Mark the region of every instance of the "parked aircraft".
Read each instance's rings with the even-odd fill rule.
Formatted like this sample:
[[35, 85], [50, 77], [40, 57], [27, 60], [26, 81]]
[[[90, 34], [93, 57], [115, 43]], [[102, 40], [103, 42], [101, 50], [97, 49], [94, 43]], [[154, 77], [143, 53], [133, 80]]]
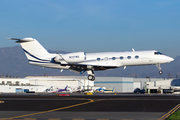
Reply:
[[35, 39], [28, 37], [29, 38], [18, 39], [14, 38], [10, 38], [8, 39], [15, 40], [16, 40], [16, 42], [21, 44], [22, 48], [24, 51], [26, 56], [29, 61], [29, 64], [45, 67], [52, 68], [61, 69], [61, 72], [63, 69], [67, 69], [81, 74], [87, 71], [88, 77], [88, 79], [94, 81], [95, 79], [94, 75], [94, 71], [105, 70], [113, 69], [115, 68], [122, 67], [126, 68], [126, 66], [130, 66], [149, 65], [156, 65], [159, 70], [159, 74], [163, 73], [161, 70], [160, 64], [168, 63], [174, 60], [174, 59], [159, 52], [154, 50], [144, 51], [135, 51], [133, 48], [133, 51], [129, 52], [108, 52], [94, 53], [78, 52], [63, 54], [56, 54], [48, 53], [46, 49]]
[[49, 93], [55, 93], [56, 92], [53, 88], [53, 86], [49, 87], [51, 88], [45, 90], [44, 92]]
[[67, 86], [63, 89], [60, 89], [56, 88], [58, 89], [53, 89], [53, 86], [49, 87], [51, 88], [45, 90], [44, 92], [52, 93], [63, 92], [75, 92], [73, 91], [72, 90], [71, 88]]
[[63, 89], [58, 89], [57, 92], [62, 92], [67, 91], [68, 86], [67, 86]]
[[95, 92], [102, 93], [111, 93], [115, 92], [115, 88], [109, 89], [99, 88], [95, 90]]

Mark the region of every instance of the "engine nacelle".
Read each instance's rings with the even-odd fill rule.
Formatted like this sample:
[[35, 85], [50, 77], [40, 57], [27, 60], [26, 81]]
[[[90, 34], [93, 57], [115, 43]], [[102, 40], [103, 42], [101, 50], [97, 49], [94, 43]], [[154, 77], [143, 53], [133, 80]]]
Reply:
[[74, 52], [76, 53], [62, 54], [61, 55], [66, 62], [71, 63], [77, 63], [82, 62], [86, 60], [86, 53], [84, 52]]

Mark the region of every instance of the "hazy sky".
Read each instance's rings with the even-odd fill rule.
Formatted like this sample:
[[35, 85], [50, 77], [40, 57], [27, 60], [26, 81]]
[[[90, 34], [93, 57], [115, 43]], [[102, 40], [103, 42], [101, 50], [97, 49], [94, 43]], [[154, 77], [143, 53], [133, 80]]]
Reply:
[[180, 55], [180, 0], [0, 0], [0, 38], [1, 40], [0, 47], [5, 47], [18, 46], [14, 42], [6, 39], [12, 37], [17, 38], [32, 37], [37, 39], [46, 49], [57, 50], [61, 50], [69, 52], [77, 52], [81, 51], [88, 52], [125, 51], [129, 51], [133, 48], [136, 50], [157, 50], [170, 56], [175, 57]]

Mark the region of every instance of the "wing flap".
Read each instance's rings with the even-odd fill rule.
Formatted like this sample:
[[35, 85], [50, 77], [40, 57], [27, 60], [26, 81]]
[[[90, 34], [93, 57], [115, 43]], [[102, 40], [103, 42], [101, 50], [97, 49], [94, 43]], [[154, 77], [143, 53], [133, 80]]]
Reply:
[[85, 66], [74, 65], [69, 68], [69, 69], [74, 72], [81, 74], [85, 72], [87, 69], [87, 67]]

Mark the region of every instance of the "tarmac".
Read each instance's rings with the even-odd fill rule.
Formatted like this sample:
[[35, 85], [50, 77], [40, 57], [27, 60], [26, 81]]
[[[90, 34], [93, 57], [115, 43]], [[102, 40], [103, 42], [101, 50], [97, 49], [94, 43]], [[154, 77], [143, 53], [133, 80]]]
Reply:
[[120, 93], [112, 94], [95, 94], [91, 95], [77, 94], [66, 94], [68, 93], [60, 94], [53, 94], [35, 93], [13, 94], [5, 94], [1, 93], [0, 96], [0, 118], [4, 120], [4, 119], [33, 120], [55, 120], [53, 119], [62, 120], [77, 120], [75, 119], [90, 120], [104, 119], [113, 120], [162, 120], [166, 118], [179, 109], [180, 105], [180, 95], [172, 95], [150, 94], [118, 94]]

